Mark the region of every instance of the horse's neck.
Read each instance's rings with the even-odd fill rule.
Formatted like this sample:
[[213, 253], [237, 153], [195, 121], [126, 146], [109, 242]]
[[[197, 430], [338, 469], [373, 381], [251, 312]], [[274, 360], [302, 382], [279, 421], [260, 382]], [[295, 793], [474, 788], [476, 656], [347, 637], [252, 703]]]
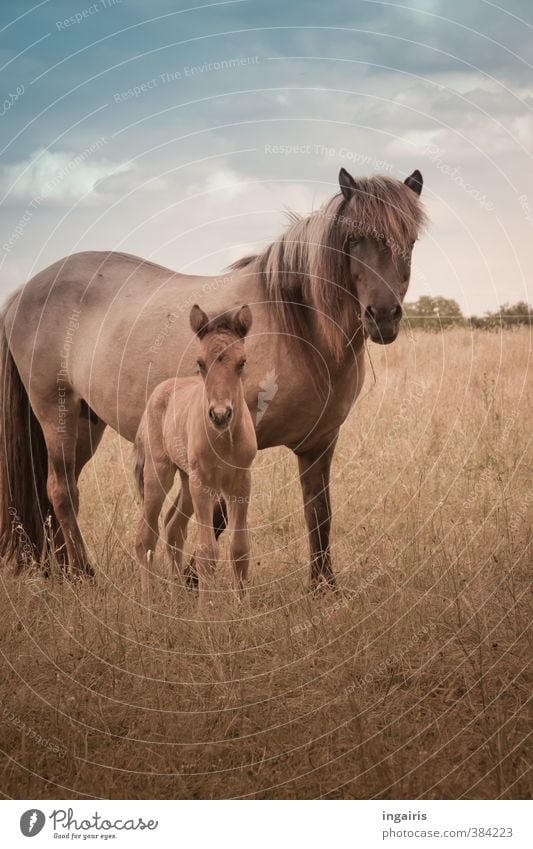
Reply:
[[[311, 304], [312, 326], [312, 335], [310, 341], [319, 352], [328, 371], [332, 375], [338, 372], [344, 372], [349, 365], [360, 352], [364, 346], [364, 333], [363, 326], [352, 299], [347, 297], [345, 303], [342, 308], [345, 312], [344, 321], [338, 321], [338, 330], [341, 349], [340, 357], [335, 356], [321, 324], [316, 318], [318, 308], [315, 304]], [[332, 315], [331, 320], [337, 321]]]
[[[273, 331], [281, 329], [277, 326], [275, 310], [268, 303], [260, 273], [245, 269], [234, 272], [229, 278], [226, 293], [230, 291], [235, 304], [248, 302], [252, 304], [253, 322], [251, 334], [254, 339], [260, 339], [263, 333], [267, 334], [264, 338], [269, 338]], [[309, 320], [309, 341], [320, 353], [321, 358], [330, 372], [344, 372], [346, 367], [360, 352], [364, 343], [362, 324], [357, 309], [357, 302], [350, 294], [347, 287], [345, 297], [345, 307], [347, 317], [343, 331], [343, 347], [345, 354], [340, 361], [334, 361], [319, 323], [313, 320]], [[310, 316], [314, 314], [318, 307], [307, 294], [305, 298]]]

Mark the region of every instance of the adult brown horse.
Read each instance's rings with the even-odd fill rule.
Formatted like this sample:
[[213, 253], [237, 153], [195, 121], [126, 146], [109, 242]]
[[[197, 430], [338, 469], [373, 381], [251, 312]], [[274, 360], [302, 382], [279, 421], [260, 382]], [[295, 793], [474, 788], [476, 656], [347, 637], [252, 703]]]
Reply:
[[[212, 316], [248, 303], [254, 312], [254, 327], [247, 344], [249, 365], [245, 380], [245, 398], [255, 420], [259, 449], [283, 444], [297, 455], [310, 545], [312, 586], [335, 583], [330, 561], [329, 537], [331, 517], [329, 473], [338, 433], [361, 389], [364, 377], [364, 337], [385, 345], [396, 339], [410, 273], [411, 251], [425, 217], [419, 199], [423, 178], [417, 170], [403, 182], [380, 176], [355, 180], [343, 168], [339, 176], [340, 192], [309, 217], [292, 217], [287, 231], [259, 255], [243, 258], [219, 279], [183, 275], [130, 255], [114, 252], [85, 252], [66, 257], [36, 275], [8, 301], [2, 318], [2, 393], [0, 555], [21, 565], [42, 558], [47, 514], [53, 518], [56, 547], [65, 551], [71, 573], [92, 573], [77, 521], [79, 474], [98, 446], [107, 425], [132, 442], [146, 403], [154, 387], [169, 377], [194, 374], [196, 355], [188, 319], [192, 304], [204, 303]], [[213, 518], [217, 534], [223, 529], [225, 518], [221, 512]]]

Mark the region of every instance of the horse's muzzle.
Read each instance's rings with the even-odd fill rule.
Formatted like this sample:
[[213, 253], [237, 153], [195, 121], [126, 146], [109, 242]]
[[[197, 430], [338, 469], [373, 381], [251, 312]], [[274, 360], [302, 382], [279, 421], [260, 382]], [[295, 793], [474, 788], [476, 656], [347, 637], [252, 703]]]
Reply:
[[386, 345], [394, 342], [397, 337], [399, 330], [399, 326], [402, 315], [402, 307], [398, 305], [390, 309], [379, 309], [368, 306], [365, 310], [364, 315], [364, 326], [367, 333], [371, 340], [377, 344]]
[[224, 407], [217, 407], [211, 406], [209, 409], [209, 418], [213, 425], [218, 429], [222, 430], [228, 428], [233, 412], [232, 407], [228, 405]]

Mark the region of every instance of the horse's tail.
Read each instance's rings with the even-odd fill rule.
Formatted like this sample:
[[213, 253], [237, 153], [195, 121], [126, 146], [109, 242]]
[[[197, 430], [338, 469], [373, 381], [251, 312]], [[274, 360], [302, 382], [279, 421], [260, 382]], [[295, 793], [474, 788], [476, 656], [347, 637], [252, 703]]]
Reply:
[[144, 477], [145, 455], [144, 437], [145, 429], [145, 416], [143, 415], [135, 438], [133, 452], [133, 471], [138, 491], [142, 500], [144, 498]]
[[14, 560], [18, 571], [24, 566], [40, 560], [44, 543], [44, 523], [50, 508], [47, 492], [47, 476], [48, 456], [42, 429], [31, 407], [28, 395], [10, 350], [5, 329], [5, 311], [0, 317], [0, 554], [6, 561]]

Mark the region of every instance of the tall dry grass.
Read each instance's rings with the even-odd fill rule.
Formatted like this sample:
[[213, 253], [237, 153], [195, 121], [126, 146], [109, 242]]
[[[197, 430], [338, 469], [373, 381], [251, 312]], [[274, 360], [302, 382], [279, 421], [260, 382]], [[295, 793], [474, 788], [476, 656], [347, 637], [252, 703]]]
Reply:
[[253, 566], [248, 599], [239, 607], [231, 594], [229, 564], [220, 563], [220, 599], [209, 622], [200, 620], [193, 597], [167, 583], [161, 559], [150, 610], [143, 608], [131, 549], [137, 510], [130, 473], [130, 446], [110, 433], [83, 479], [81, 522], [98, 568], [98, 585], [92, 587], [1, 572], [0, 626], [3, 658], [0, 695], [1, 791], [11, 797], [217, 798], [240, 797], [455, 798], [530, 797], [531, 595], [531, 456], [530, 333], [524, 329], [497, 334], [461, 329], [435, 335], [404, 336], [391, 348], [370, 347], [377, 383], [369, 372], [362, 396], [343, 429], [333, 468], [333, 554], [342, 594], [311, 599], [306, 593], [307, 553], [296, 466], [286, 449], [261, 452], [254, 470]]

